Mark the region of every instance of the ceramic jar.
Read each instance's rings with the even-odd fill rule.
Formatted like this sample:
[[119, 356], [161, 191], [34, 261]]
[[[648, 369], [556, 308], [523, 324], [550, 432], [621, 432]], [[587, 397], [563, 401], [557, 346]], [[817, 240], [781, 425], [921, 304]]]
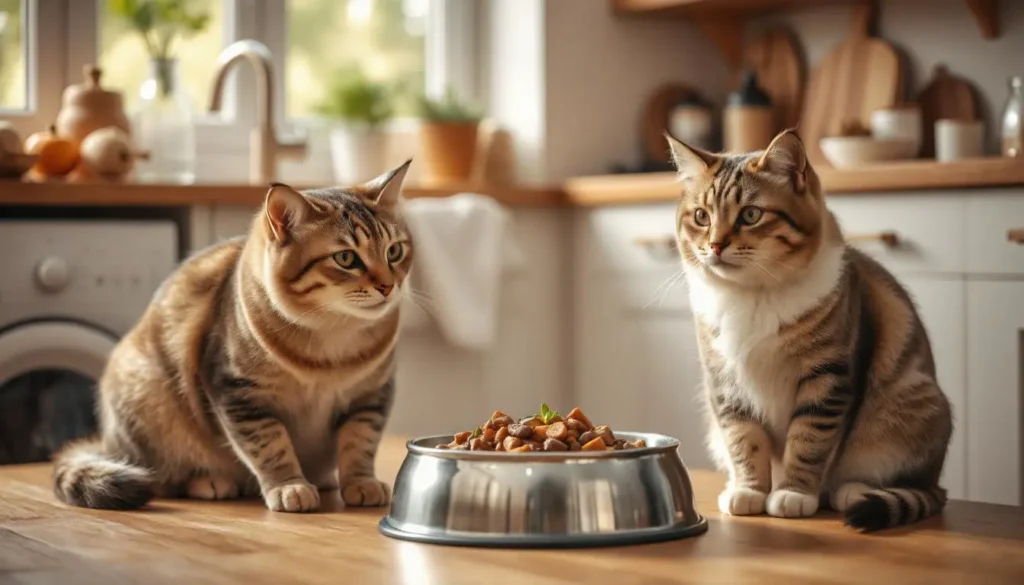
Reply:
[[112, 126], [119, 128], [130, 135], [131, 131], [129, 120], [125, 113], [122, 93], [106, 90], [101, 85], [102, 70], [94, 65], [86, 65], [84, 69], [84, 83], [77, 85], [72, 85], [66, 88], [63, 94], [62, 106], [55, 122], [56, 134], [79, 145], [92, 131]]

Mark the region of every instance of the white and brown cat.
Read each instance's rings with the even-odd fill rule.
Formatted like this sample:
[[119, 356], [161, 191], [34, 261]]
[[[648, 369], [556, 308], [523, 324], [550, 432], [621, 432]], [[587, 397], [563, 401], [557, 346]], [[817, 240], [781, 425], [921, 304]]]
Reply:
[[376, 449], [394, 397], [394, 353], [398, 332], [400, 293], [413, 259], [413, 244], [401, 216], [400, 193], [408, 162], [362, 186], [299, 192], [283, 184], [273, 185], [248, 235], [221, 243], [192, 256], [161, 286], [141, 320], [116, 347], [99, 384], [100, 437], [70, 445], [56, 456], [53, 480], [56, 495], [66, 503], [93, 508], [124, 509], [140, 507], [155, 495], [218, 499], [260, 493], [269, 509], [290, 512], [315, 511], [320, 501], [318, 490], [339, 489], [347, 505], [385, 505], [391, 489], [373, 475]]
[[928, 336], [905, 289], [880, 264], [845, 244], [840, 228], [827, 207], [821, 184], [795, 131], [783, 131], [765, 151], [742, 154], [711, 154], [668, 138], [683, 193], [677, 212], [678, 242], [696, 318], [710, 426], [709, 442], [714, 457], [730, 478], [718, 502], [723, 513], [802, 517], [815, 514], [822, 498], [854, 528], [873, 530], [914, 522], [941, 511], [946, 493], [938, 484], [952, 430], [951, 407], [937, 383]]

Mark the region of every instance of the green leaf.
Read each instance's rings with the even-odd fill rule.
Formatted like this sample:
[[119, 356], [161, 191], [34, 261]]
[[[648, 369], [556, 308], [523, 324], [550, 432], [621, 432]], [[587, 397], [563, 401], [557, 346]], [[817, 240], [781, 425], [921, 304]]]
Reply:
[[434, 122], [449, 123], [465, 123], [479, 121], [482, 115], [476, 108], [460, 101], [453, 89], [449, 87], [441, 99], [433, 99], [424, 95], [419, 97], [418, 104], [420, 115], [423, 119]]
[[483, 433], [482, 429], [479, 426], [472, 431], [471, 438], [476, 438], [482, 435]]
[[361, 70], [336, 72], [325, 97], [317, 107], [317, 112], [325, 116], [353, 123], [364, 123], [372, 127], [378, 126], [392, 117], [394, 112], [392, 92], [386, 85], [369, 80]]
[[549, 424], [556, 418], [560, 417], [560, 414], [556, 411], [550, 409], [546, 403], [542, 403], [539, 414], [539, 416], [545, 424]]
[[[111, 13], [120, 17], [130, 26], [142, 35], [152, 56], [167, 57], [172, 41], [177, 37], [191, 36], [205, 29], [209, 25], [210, 15], [208, 11], [189, 12], [187, 0], [108, 0], [108, 7]], [[155, 30], [157, 34], [155, 38], [150, 35]]]
[[138, 8], [138, 0], [108, 0], [108, 10], [114, 14], [125, 19], [132, 19]]

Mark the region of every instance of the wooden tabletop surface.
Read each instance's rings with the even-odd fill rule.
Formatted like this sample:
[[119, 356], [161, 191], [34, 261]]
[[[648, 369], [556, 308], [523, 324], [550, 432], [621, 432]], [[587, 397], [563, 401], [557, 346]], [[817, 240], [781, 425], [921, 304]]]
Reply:
[[[337, 493], [323, 497], [325, 508], [318, 514], [296, 515], [268, 512], [259, 501], [210, 502], [158, 500], [140, 512], [109, 512], [71, 508], [56, 501], [49, 488], [49, 465], [0, 467], [0, 584], [91, 583], [106, 585], [132, 583], [189, 585], [232, 583], [328, 583], [445, 585], [466, 583], [476, 585], [587, 583], [597, 585], [685, 583], [872, 583], [876, 585], [917, 583], [1024, 584], [1024, 508], [952, 502], [943, 515], [910, 528], [863, 536], [844, 528], [832, 513], [810, 519], [721, 518], [714, 502], [724, 480], [708, 471], [692, 471], [699, 510], [709, 517], [710, 529], [704, 536], [673, 542], [614, 549], [531, 551], [486, 550], [413, 544], [384, 538], [375, 529], [384, 509], [341, 509]], [[381, 477], [393, 478], [405, 453], [402, 439], [387, 437], [377, 465]]]
[[[260, 185], [225, 184], [157, 185], [133, 183], [72, 183], [58, 182], [36, 183], [0, 179], [0, 205], [61, 206], [130, 206], [134, 207], [212, 205], [260, 206], [266, 197], [267, 187]], [[506, 206], [531, 208], [558, 207], [565, 205], [564, 194], [559, 186], [495, 186], [466, 183], [440, 186], [408, 185], [403, 190], [403, 196], [410, 198], [434, 198], [445, 197], [458, 193], [477, 193], [488, 195]], [[295, 185], [300, 188], [310, 187], [305, 185]]]

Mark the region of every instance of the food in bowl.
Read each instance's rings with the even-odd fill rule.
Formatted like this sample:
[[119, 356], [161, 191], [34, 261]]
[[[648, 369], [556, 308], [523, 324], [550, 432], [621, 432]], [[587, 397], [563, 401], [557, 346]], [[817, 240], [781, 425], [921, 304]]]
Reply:
[[484, 425], [471, 430], [454, 434], [450, 443], [437, 445], [438, 449], [482, 451], [498, 451], [511, 453], [580, 451], [585, 452], [630, 449], [647, 447], [643, 438], [632, 441], [616, 438], [610, 427], [606, 425], [594, 426], [577, 406], [564, 417], [543, 403], [539, 412], [516, 420], [501, 411], [495, 411]]

